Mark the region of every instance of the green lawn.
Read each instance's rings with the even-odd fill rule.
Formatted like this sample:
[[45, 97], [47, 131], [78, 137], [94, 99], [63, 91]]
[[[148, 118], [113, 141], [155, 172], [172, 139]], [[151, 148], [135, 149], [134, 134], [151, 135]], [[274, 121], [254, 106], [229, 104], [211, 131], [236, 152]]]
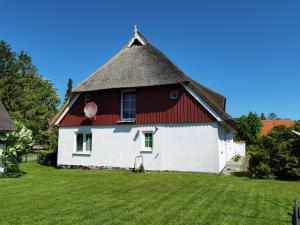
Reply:
[[84, 224], [89, 225], [98, 224], [173, 224], [226, 224], [230, 225], [259, 224], [263, 225], [290, 224], [290, 219], [287, 213], [291, 208], [294, 194], [300, 194], [300, 182], [287, 182], [271, 180], [254, 180], [244, 177], [228, 177], [209, 174], [193, 173], [171, 173], [163, 172], [140, 174], [135, 174], [129, 171], [100, 171], [69, 169], [57, 169], [41, 166], [34, 161], [23, 164], [22, 168], [27, 174], [18, 179], [0, 179], [0, 224], [50, 224], [65, 225]]

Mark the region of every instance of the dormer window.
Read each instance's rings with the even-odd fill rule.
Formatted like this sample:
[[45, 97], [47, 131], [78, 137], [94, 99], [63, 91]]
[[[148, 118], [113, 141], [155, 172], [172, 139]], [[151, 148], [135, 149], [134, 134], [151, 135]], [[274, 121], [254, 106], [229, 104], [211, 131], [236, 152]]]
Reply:
[[171, 91], [170, 94], [170, 98], [171, 100], [175, 100], [178, 99], [178, 91]]
[[134, 91], [122, 91], [121, 96], [121, 120], [124, 121], [132, 122], [135, 121], [136, 117], [136, 92]]
[[137, 28], [135, 25], [134, 33], [135, 33], [133, 38], [130, 41], [128, 45], [128, 47], [135, 46], [147, 45], [146, 44], [146, 43], [144, 39], [137, 30]]
[[87, 94], [85, 96], [85, 104], [89, 103], [91, 100], [91, 95]]

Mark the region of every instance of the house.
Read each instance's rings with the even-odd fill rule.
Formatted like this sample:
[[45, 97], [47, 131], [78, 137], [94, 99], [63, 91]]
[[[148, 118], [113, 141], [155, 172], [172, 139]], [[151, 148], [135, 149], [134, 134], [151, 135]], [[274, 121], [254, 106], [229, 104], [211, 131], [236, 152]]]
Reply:
[[274, 127], [282, 125], [283, 126], [291, 127], [295, 124], [294, 121], [293, 121], [289, 119], [279, 119], [277, 120], [262, 120], [262, 125], [263, 125], [261, 130], [261, 134], [263, 135], [267, 135], [271, 132]]
[[[16, 128], [14, 123], [10, 117], [9, 116], [4, 106], [0, 100], [0, 133], [3, 133], [8, 131], [15, 130]], [[5, 146], [5, 143], [0, 141], [0, 157], [2, 154], [3, 150]], [[0, 160], [0, 172], [3, 172], [3, 167]]]
[[132, 168], [136, 157], [143, 157], [145, 170], [193, 171], [219, 173], [224, 167], [227, 161], [234, 156], [235, 152], [233, 140], [234, 121], [226, 112], [226, 98], [196, 82], [186, 75], [163, 54], [157, 49], [136, 29], [134, 35], [127, 45], [103, 66], [73, 89], [70, 98], [49, 124], [59, 126], [58, 157], [58, 166], [67, 166], [109, 167]]

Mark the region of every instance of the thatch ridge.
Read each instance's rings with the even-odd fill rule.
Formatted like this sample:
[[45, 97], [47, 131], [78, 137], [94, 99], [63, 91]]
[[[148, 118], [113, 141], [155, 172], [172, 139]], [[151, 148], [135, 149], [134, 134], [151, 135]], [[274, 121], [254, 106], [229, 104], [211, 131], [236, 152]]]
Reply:
[[147, 43], [146, 45], [125, 47], [110, 60], [94, 73], [78, 85], [77, 87], [73, 89], [73, 92], [81, 92], [99, 90], [117, 88], [125, 88], [162, 85], [174, 84], [188, 81], [188, 79], [182, 71], [175, 65], [163, 54], [158, 49]]

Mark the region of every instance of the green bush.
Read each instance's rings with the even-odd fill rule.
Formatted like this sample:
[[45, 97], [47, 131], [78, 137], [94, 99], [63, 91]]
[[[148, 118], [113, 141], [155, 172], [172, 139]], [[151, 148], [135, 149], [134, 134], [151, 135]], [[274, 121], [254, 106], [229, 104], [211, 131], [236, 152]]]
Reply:
[[42, 150], [38, 152], [37, 161], [39, 164], [47, 166], [56, 166], [57, 162], [57, 153], [56, 151], [48, 150]]
[[3, 177], [12, 178], [20, 177], [22, 174], [22, 172], [20, 171], [18, 158], [12, 152], [8, 151], [4, 151], [2, 156], [0, 158], [1, 162], [2, 160], [2, 164], [4, 167], [4, 173], [0, 175]]
[[238, 154], [239, 155], [235, 155], [233, 158], [234, 161], [237, 162], [240, 160], [241, 156]]
[[248, 148], [248, 153], [250, 157], [249, 162], [249, 171], [253, 178], [268, 178], [271, 174], [271, 169], [269, 165], [270, 163], [270, 156], [268, 150], [258, 145], [253, 145]]
[[299, 147], [298, 145], [299, 141], [299, 137], [297, 137], [292, 133], [291, 129], [283, 126], [279, 126], [274, 128], [269, 136], [272, 141], [270, 146], [271, 152], [271, 165], [274, 175], [280, 179], [300, 179], [300, 168], [299, 161], [300, 163]]
[[249, 147], [248, 149], [248, 153], [250, 157], [249, 164], [249, 171], [254, 178], [266, 178], [272, 175], [279, 179], [286, 180], [295, 180], [300, 179], [300, 137], [293, 134], [292, 129], [300, 131], [300, 122], [297, 122], [294, 127], [290, 128], [284, 126], [280, 126], [274, 127], [271, 133], [267, 136], [263, 136], [259, 138], [256, 144]]
[[30, 144], [32, 143], [32, 132], [24, 126], [21, 122], [17, 121], [14, 121], [17, 129], [3, 134], [0, 134], [0, 140], [6, 144], [5, 148], [3, 150], [2, 155], [0, 159], [4, 167], [4, 173], [0, 176], [7, 177], [18, 177], [22, 175], [22, 173], [18, 164], [22, 161], [22, 155], [27, 152], [30, 148]]

